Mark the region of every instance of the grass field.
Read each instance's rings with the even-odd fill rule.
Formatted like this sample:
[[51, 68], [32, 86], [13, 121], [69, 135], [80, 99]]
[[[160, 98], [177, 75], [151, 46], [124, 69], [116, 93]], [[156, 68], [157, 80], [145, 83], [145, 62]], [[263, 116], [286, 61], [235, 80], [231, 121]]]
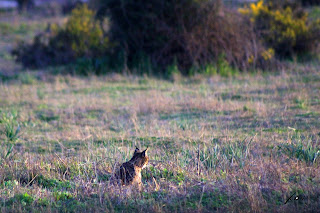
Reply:
[[[290, 69], [268, 73], [246, 74], [232, 78], [196, 76], [188, 78], [182, 78], [174, 82], [149, 77], [125, 76], [117, 74], [85, 77], [47, 74], [45, 69], [31, 72], [20, 72], [8, 76], [2, 75], [0, 86], [0, 206], [1, 212], [135, 212], [292, 212], [317, 212], [320, 206], [320, 74], [318, 65], [297, 65]], [[137, 192], [128, 188], [119, 188], [110, 184], [110, 178], [117, 165], [131, 158], [135, 145], [142, 149], [149, 146], [150, 163], [142, 173], [143, 192]], [[8, 38], [20, 35], [21, 23], [0, 38], [2, 43], [0, 58], [2, 70], [15, 72], [21, 69], [6, 51], [14, 41]]]

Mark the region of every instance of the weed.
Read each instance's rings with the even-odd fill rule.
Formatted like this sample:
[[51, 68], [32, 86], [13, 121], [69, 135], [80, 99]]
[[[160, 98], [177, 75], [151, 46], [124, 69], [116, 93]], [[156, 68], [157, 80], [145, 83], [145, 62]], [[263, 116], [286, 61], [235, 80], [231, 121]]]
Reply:
[[217, 63], [217, 68], [219, 75], [221, 75], [223, 77], [229, 77], [238, 75], [238, 70], [230, 66], [230, 65], [227, 60], [226, 60], [224, 55], [223, 54], [219, 56]]
[[307, 101], [303, 99], [297, 98], [294, 100], [294, 104], [295, 103], [297, 108], [300, 109], [307, 109], [308, 107]]
[[37, 95], [39, 99], [39, 100], [43, 100], [45, 96], [45, 91], [44, 93], [43, 88], [37, 88]]
[[39, 119], [42, 121], [48, 122], [58, 120], [60, 119], [60, 116], [59, 115], [55, 115], [55, 113], [54, 112], [49, 110], [50, 111], [39, 111], [38, 114]]
[[10, 190], [15, 189], [13, 188], [19, 185], [19, 182], [16, 180], [7, 180], [9, 181], [4, 181], [1, 185], [1, 186], [6, 188]]
[[5, 137], [4, 146], [6, 146], [6, 154], [4, 154], [3, 158], [8, 158], [11, 153], [13, 152], [13, 148], [15, 144], [18, 140], [20, 136], [20, 132], [21, 130], [20, 125], [17, 121], [17, 113], [16, 111], [12, 111], [12, 113], [6, 113], [8, 114], [3, 113], [0, 119], [0, 124], [3, 124], [3, 130], [1, 130], [2, 133]]
[[67, 200], [73, 198], [72, 194], [70, 192], [64, 191], [58, 191], [53, 193], [53, 197], [54, 197], [56, 201], [62, 201]]
[[174, 81], [178, 81], [181, 77], [181, 73], [177, 64], [177, 62], [176, 62], [171, 65], [167, 67], [167, 71], [166, 71], [168, 78]]
[[305, 112], [307, 113], [298, 114], [295, 116], [300, 117], [310, 118], [313, 117], [319, 117], [320, 115], [319, 113], [315, 112]]
[[35, 199], [30, 195], [26, 192], [27, 193], [21, 194], [17, 194], [6, 202], [6, 205], [11, 206], [15, 203], [18, 203], [22, 205], [23, 206], [31, 205], [33, 203]]
[[22, 84], [32, 84], [36, 83], [37, 79], [34, 77], [35, 76], [29, 73], [23, 73], [18, 75], [18, 79], [20, 80]]
[[37, 203], [39, 206], [48, 207], [50, 206], [50, 201], [46, 198], [39, 198], [37, 201]]
[[278, 147], [280, 151], [281, 150], [289, 156], [294, 157], [300, 160], [307, 162], [309, 164], [315, 164], [320, 154], [320, 149], [318, 144], [314, 142], [313, 142], [312, 138], [305, 137], [299, 133], [297, 133], [290, 137], [290, 139], [291, 143], [287, 144], [283, 144]]
[[173, 171], [170, 169], [165, 168], [161, 169], [162, 170], [152, 167], [150, 167], [149, 171], [146, 171], [142, 172], [143, 177], [147, 179], [152, 179], [152, 177], [154, 177], [159, 178], [157, 179], [163, 178], [168, 181], [171, 181], [179, 185], [181, 185], [183, 184], [186, 177], [182, 171]]
[[252, 140], [248, 142], [245, 141], [247, 140], [242, 140], [244, 141], [231, 142], [223, 146], [220, 145], [216, 143], [209, 147], [204, 147], [204, 148], [200, 153], [200, 160], [204, 165], [207, 169], [216, 169], [218, 165], [223, 166], [226, 168], [230, 165], [232, 166], [236, 164], [242, 169], [245, 165], [250, 153], [250, 147]]
[[37, 177], [35, 181], [41, 186], [45, 188], [55, 188], [59, 190], [64, 189], [70, 189], [72, 187], [72, 183], [71, 185], [70, 181], [62, 181], [55, 179], [48, 179], [46, 178], [42, 175], [41, 175]]
[[210, 76], [216, 75], [218, 71], [217, 72], [217, 67], [215, 65], [211, 64], [207, 64], [204, 69], [204, 74]]
[[1, 21], [0, 26], [1, 31], [0, 29], [0, 31], [1, 35], [5, 35], [4, 36], [12, 33], [14, 30], [13, 26], [11, 26], [11, 25], [7, 23], [2, 23]]

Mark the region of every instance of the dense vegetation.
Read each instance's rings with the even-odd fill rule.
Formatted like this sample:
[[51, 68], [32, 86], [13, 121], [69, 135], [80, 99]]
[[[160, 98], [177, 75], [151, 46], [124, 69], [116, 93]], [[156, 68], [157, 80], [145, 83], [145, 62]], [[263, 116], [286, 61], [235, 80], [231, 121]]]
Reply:
[[33, 43], [31, 44], [20, 43], [13, 53], [18, 61], [22, 62], [24, 66], [31, 67], [43, 67], [45, 66], [69, 63], [77, 58], [93, 58], [101, 56], [107, 52], [110, 47], [110, 43], [108, 37], [104, 36], [101, 28], [98, 22], [94, 18], [95, 15], [93, 11], [88, 9], [87, 5], [84, 4], [73, 10], [69, 19], [64, 27], [60, 27], [56, 24], [48, 25], [46, 32], [41, 33], [35, 37]]
[[270, 54], [271, 56], [274, 51], [279, 58], [291, 58], [296, 56], [301, 57], [309, 57], [319, 52], [320, 30], [320, 19], [314, 20], [308, 20], [308, 13], [306, 12], [296, 3], [284, 2], [277, 3], [276, 1], [272, 1], [266, 4], [261, 0], [257, 4], [250, 4], [250, 8], [239, 9], [242, 14], [250, 16], [252, 21], [255, 25], [255, 29], [259, 36], [263, 41], [266, 46], [271, 48]]
[[[87, 8], [85, 4], [74, 10], [65, 26], [60, 27], [53, 25], [47, 30], [51, 33], [42, 33], [35, 38], [32, 44], [20, 44], [14, 52], [17, 60], [27, 67], [41, 67], [49, 65], [64, 64], [77, 61], [83, 64], [85, 68], [79, 72], [84, 73], [92, 72], [99, 73], [114, 71], [141, 73], [166, 73], [170, 75], [175, 72], [186, 74], [193, 74], [199, 72], [205, 72], [209, 74], [220, 73], [225, 73], [226, 68], [230, 70], [250, 70], [258, 68], [265, 69], [274, 68], [278, 59], [311, 58], [319, 54], [320, 23], [319, 19], [313, 20], [308, 19], [308, 14], [299, 4], [274, 1], [253, 3], [241, 9], [239, 13], [227, 8], [219, 1], [206, 0], [202, 1], [191, 0], [165, 1], [153, 0], [149, 2], [128, 0], [121, 1], [109, 0], [96, 3], [98, 9], [97, 13]], [[106, 33], [102, 23], [105, 17], [110, 19], [110, 29]]]
[[[263, 49], [260, 45], [249, 23], [240, 15], [226, 9], [220, 1], [197, 1], [191, 0], [165, 1], [153, 0], [149, 2], [128, 0], [120, 2], [115, 0], [109, 0], [104, 3], [110, 11], [110, 17], [112, 22], [111, 29], [111, 34], [113, 39], [118, 41], [123, 51], [126, 51], [129, 67], [134, 67], [135, 63], [143, 63], [146, 57], [153, 64], [159, 67], [165, 68], [175, 63], [182, 72], [187, 73], [190, 69], [202, 67], [217, 62], [220, 56], [229, 64], [240, 69], [247, 69], [251, 66], [248, 62], [250, 55], [259, 55]], [[261, 58], [254, 58], [254, 64]]]
[[[121, 40], [116, 40], [114, 28], [108, 24], [110, 11], [101, 9], [95, 14], [94, 10], [83, 6], [76, 9], [71, 16], [49, 16], [0, 10], [0, 212], [232, 212], [317, 212], [320, 208], [320, 78], [319, 65], [315, 60], [303, 64], [293, 61], [280, 69], [270, 69], [270, 73], [257, 70], [241, 73], [229, 59], [230, 54], [224, 53], [202, 67], [198, 65], [181, 65], [177, 57], [165, 68], [155, 67], [154, 62], [147, 54], [144, 61], [137, 57], [137, 66], [123, 48]], [[241, 21], [251, 26], [250, 30], [260, 44], [259, 55], [248, 56], [246, 64], [250, 67], [265, 66], [281, 57], [274, 47], [267, 47], [267, 41], [258, 35], [257, 17], [252, 14], [252, 8], [267, 7], [273, 24], [271, 10], [286, 14], [282, 6], [272, 9], [265, 3], [261, 5], [256, 4], [247, 6], [247, 15], [230, 13], [225, 7], [217, 16], [220, 24], [225, 17], [240, 17], [239, 20], [230, 20], [225, 24]], [[143, 148], [149, 147], [150, 164], [142, 172], [143, 188], [141, 192], [133, 191], [128, 187], [121, 188], [112, 184], [110, 180], [115, 168], [130, 158], [136, 146]], [[47, 52], [40, 52], [34, 44], [34, 38], [40, 31], [39, 42], [57, 64], [50, 62], [33, 71], [20, 65], [10, 53], [17, 41], [25, 41], [30, 56], [45, 57]], [[155, 78], [150, 75], [130, 75], [135, 72], [154, 73], [162, 69], [172, 74], [172, 81]], [[48, 48], [59, 45], [72, 56], [65, 66], [54, 53], [61, 50]], [[316, 8], [306, 8], [309, 14], [306, 24], [308, 30], [312, 21], [319, 19], [320, 9]], [[122, 70], [125, 74], [112, 73], [101, 76], [91, 75], [87, 77], [68, 74], [78, 71], [85, 74]], [[299, 16], [293, 15], [286, 27], [291, 29], [293, 20], [299, 22]], [[179, 72], [204, 73], [183, 77]], [[294, 15], [298, 11], [290, 4]]]

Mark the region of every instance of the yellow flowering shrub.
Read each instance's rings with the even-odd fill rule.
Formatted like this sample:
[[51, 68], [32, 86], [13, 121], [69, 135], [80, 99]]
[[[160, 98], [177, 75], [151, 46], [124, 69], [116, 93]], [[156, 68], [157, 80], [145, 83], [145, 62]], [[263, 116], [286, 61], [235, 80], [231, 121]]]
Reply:
[[99, 23], [95, 18], [95, 12], [89, 9], [87, 5], [83, 4], [73, 10], [65, 25], [61, 27], [56, 24], [50, 24], [45, 32], [43, 32], [36, 36], [32, 44], [20, 43], [17, 48], [13, 51], [13, 55], [15, 55], [17, 61], [21, 62], [24, 66], [37, 68], [49, 65], [66, 64], [74, 61], [80, 58], [91, 59], [102, 57], [109, 51], [111, 46], [108, 37], [104, 35], [103, 31]]
[[71, 15], [66, 24], [66, 34], [71, 37], [71, 46], [76, 55], [80, 56], [88, 54], [92, 49], [100, 49], [104, 47], [104, 46], [108, 44], [108, 40], [104, 40], [103, 35], [103, 31], [100, 26], [98, 22], [94, 19], [95, 14], [94, 11], [90, 10], [86, 4], [84, 4], [72, 11]]
[[267, 61], [268, 60], [272, 59], [274, 55], [274, 50], [271, 48], [269, 48], [269, 49], [262, 52], [261, 55], [264, 59], [265, 60]]
[[[281, 57], [293, 56], [295, 54], [301, 54], [312, 51], [313, 46], [309, 43], [315, 42], [315, 44], [319, 42], [319, 37], [315, 36], [320, 31], [315, 31], [317, 24], [308, 22], [308, 13], [301, 10], [301, 8], [294, 7], [287, 4], [274, 5], [276, 1], [265, 3], [261, 0], [256, 3], [252, 3], [248, 6], [239, 9], [239, 12], [244, 15], [248, 16], [255, 26], [256, 30], [267, 46], [271, 47], [276, 54]], [[273, 54], [269, 50], [261, 54], [264, 59], [269, 59]]]

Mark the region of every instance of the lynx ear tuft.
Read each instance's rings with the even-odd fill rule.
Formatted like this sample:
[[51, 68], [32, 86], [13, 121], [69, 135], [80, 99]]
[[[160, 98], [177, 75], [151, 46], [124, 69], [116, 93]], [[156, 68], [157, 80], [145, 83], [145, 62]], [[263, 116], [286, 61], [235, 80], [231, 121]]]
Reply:
[[147, 152], [148, 148], [146, 149], [142, 152], [142, 155], [143, 157], [147, 155]]
[[134, 152], [134, 154], [138, 153], [140, 151], [138, 147], [137, 146]]

